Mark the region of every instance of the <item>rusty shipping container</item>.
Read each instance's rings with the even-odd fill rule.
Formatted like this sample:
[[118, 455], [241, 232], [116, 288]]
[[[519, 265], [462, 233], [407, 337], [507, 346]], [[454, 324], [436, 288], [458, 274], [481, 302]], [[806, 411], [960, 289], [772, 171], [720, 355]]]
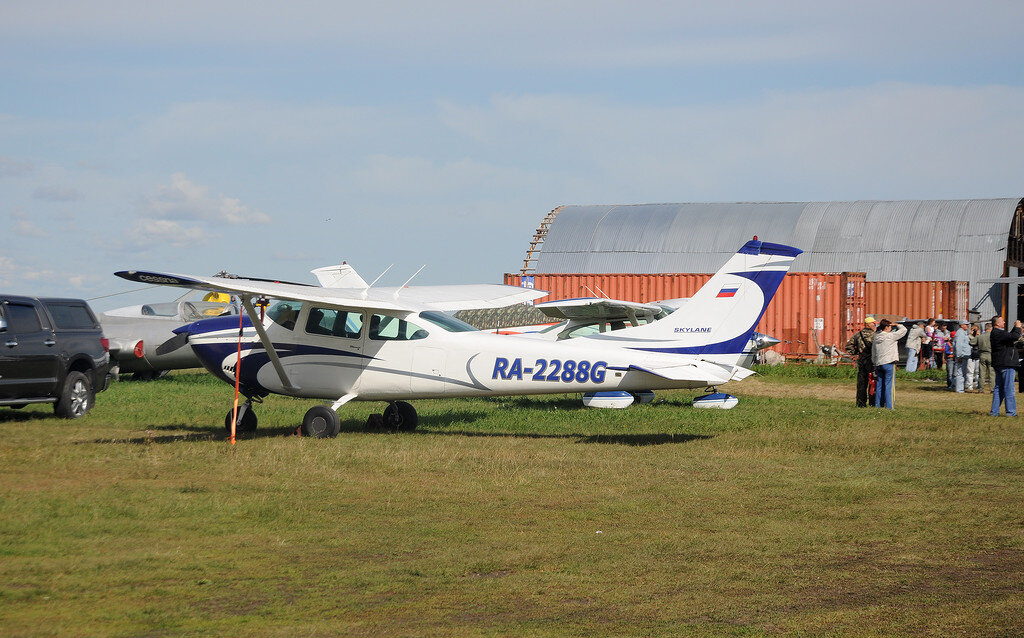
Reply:
[[[820, 346], [834, 344], [841, 347], [852, 333], [859, 329], [865, 316], [865, 275], [861, 273], [788, 273], [756, 330], [783, 340], [773, 349], [784, 354], [818, 354]], [[680, 273], [676, 274], [537, 274], [525, 276], [526, 286], [551, 291], [550, 295], [537, 301], [597, 296], [641, 302], [690, 297], [713, 275]], [[505, 284], [517, 286], [523, 285], [524, 276], [517, 274], [505, 274]]]
[[888, 281], [884, 282], [866, 282], [866, 310], [870, 313], [903, 316], [912, 319], [942, 318], [949, 319], [961, 319], [968, 318], [968, 286], [967, 282], [949, 281], [915, 281], [909, 282]]

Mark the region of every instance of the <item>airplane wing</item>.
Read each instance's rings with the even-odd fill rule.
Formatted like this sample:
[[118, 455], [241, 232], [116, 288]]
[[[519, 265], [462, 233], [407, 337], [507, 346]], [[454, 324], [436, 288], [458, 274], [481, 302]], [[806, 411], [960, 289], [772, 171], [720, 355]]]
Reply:
[[663, 310], [659, 305], [600, 298], [578, 298], [574, 299], [559, 300], [535, 304], [535, 307], [549, 317], [562, 319], [628, 320], [631, 314], [640, 315], [656, 315]]
[[236, 294], [315, 303], [331, 307], [354, 307], [378, 310], [405, 311], [433, 310], [450, 311], [474, 308], [495, 308], [533, 300], [548, 295], [546, 291], [495, 284], [450, 285], [379, 288], [326, 288], [309, 285], [239, 277], [208, 277], [133, 270], [114, 273], [125, 280], [148, 284], [163, 285]]

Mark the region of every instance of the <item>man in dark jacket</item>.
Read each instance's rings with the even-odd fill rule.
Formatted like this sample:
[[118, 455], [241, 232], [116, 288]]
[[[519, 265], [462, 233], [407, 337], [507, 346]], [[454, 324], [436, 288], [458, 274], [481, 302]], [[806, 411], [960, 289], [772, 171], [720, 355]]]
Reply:
[[1021, 336], [1022, 330], [1022, 323], [1018, 320], [1014, 322], [1013, 330], [1008, 332], [1005, 328], [1005, 318], [996, 315], [993, 319], [993, 328], [991, 333], [992, 359], [992, 364], [996, 372], [996, 382], [993, 392], [993, 400], [990, 416], [998, 416], [1001, 403], [1005, 402], [1006, 416], [1016, 416], [1015, 381], [1016, 369], [1019, 365], [1019, 360], [1015, 344]]
[[874, 369], [872, 357], [872, 344], [875, 333], [876, 320], [869, 316], [864, 320], [864, 328], [856, 333], [848, 340], [845, 349], [857, 361], [857, 378], [856, 405], [861, 408], [868, 405], [869, 376]]

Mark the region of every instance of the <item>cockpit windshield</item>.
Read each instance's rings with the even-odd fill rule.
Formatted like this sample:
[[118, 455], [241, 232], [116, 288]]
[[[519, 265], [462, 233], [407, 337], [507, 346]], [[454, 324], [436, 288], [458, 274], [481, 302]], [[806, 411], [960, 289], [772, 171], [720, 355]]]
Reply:
[[556, 330], [564, 328], [568, 323], [568, 321], [562, 321], [552, 325], [540, 330], [539, 333], [542, 334], [548, 333]]
[[302, 302], [292, 301], [280, 301], [271, 306], [267, 313], [271, 320], [287, 330], [294, 330], [295, 323], [302, 306]]
[[450, 315], [441, 312], [433, 311], [420, 312], [419, 316], [429, 322], [440, 327], [449, 332], [461, 332], [478, 331], [475, 327]]

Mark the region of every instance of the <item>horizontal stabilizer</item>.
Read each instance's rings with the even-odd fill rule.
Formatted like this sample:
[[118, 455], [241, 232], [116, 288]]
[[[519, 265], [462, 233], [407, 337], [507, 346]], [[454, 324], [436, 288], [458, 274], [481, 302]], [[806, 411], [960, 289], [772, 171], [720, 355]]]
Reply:
[[732, 381], [739, 381], [754, 373], [753, 371], [739, 366], [724, 365], [700, 359], [682, 363], [670, 365], [649, 366], [643, 367], [631, 364], [626, 370], [635, 370], [673, 381], [705, 381], [712, 385]]

